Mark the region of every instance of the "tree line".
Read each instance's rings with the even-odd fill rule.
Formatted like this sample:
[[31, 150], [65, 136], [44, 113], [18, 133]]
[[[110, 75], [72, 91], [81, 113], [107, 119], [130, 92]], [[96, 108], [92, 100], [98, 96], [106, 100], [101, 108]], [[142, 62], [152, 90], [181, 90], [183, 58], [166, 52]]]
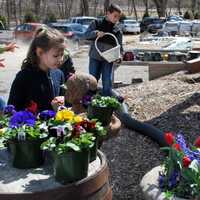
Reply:
[[200, 8], [200, 0], [144, 0], [81, 0], [44, 0], [0, 0], [0, 7], [1, 11], [0, 15], [9, 26], [11, 20], [16, 22], [16, 24], [22, 23], [25, 20], [33, 19], [36, 21], [44, 21], [53, 20], [57, 18], [62, 19], [66, 19], [72, 16], [86, 16], [91, 15], [93, 16], [104, 15], [106, 12], [110, 3], [116, 3], [122, 7], [122, 9], [126, 15], [133, 15], [137, 20], [142, 11], [144, 16], [149, 16], [152, 9], [156, 10], [158, 17], [165, 17], [172, 9], [177, 11], [176, 12], [183, 15], [182, 10], [186, 10], [195, 16], [195, 13], [199, 14]]

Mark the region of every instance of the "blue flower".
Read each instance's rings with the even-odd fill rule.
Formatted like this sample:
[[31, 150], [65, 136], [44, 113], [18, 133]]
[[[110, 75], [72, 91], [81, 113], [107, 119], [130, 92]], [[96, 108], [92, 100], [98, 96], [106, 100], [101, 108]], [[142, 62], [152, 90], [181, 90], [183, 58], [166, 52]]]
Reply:
[[171, 175], [170, 176], [168, 185], [169, 189], [170, 189], [174, 188], [177, 184], [178, 181], [180, 177], [180, 172], [176, 171], [173, 171]]
[[33, 127], [35, 126], [36, 118], [31, 112], [27, 111], [18, 111], [20, 112], [16, 112], [11, 118], [9, 122], [9, 127], [12, 128], [18, 128], [24, 125], [30, 126]]
[[159, 186], [161, 189], [165, 187], [165, 176], [160, 174], [158, 179], [159, 185]]
[[182, 134], [179, 133], [176, 137], [176, 141], [180, 146], [183, 152], [186, 156], [190, 158], [191, 161], [195, 159], [197, 160], [200, 165], [200, 151], [197, 150], [193, 151], [187, 146], [184, 138]]
[[54, 111], [50, 110], [46, 110], [44, 111], [43, 111], [39, 114], [39, 118], [42, 120], [46, 121], [50, 119], [50, 118], [54, 118], [56, 114]]
[[16, 113], [15, 107], [12, 105], [7, 105], [4, 109], [4, 114], [7, 115], [14, 115], [12, 114]]

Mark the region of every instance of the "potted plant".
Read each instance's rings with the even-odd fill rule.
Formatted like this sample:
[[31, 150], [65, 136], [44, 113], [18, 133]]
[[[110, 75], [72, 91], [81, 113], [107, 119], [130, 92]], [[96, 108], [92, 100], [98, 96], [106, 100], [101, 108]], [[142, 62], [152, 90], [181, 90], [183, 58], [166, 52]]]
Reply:
[[200, 199], [200, 137], [197, 138], [193, 145], [189, 145], [187, 144], [182, 134], [177, 134], [176, 138], [172, 133], [166, 133], [165, 136], [166, 142], [170, 145], [161, 149], [167, 151], [168, 155], [163, 163], [163, 170], [159, 174], [159, 185], [160, 189], [164, 192], [166, 197], [169, 199], [173, 197], [177, 197], [187, 199], [193, 199], [195, 200]]
[[49, 139], [42, 144], [42, 149], [51, 151], [53, 155], [54, 161], [54, 171], [55, 179], [63, 184], [79, 180], [86, 177], [88, 172], [88, 168], [90, 156], [90, 151], [94, 145], [96, 139], [94, 130], [96, 130], [96, 123], [90, 121], [86, 118], [79, 115], [75, 115], [73, 111], [69, 110], [63, 107], [57, 111], [55, 118], [49, 121], [49, 126], [51, 130], [56, 130], [56, 135], [53, 133]]
[[5, 145], [6, 146], [7, 144], [11, 152], [13, 166], [21, 169], [34, 168], [38, 167], [43, 164], [44, 160], [44, 157], [43, 152], [40, 148], [41, 145], [47, 137], [48, 135], [48, 131], [45, 127], [45, 124], [41, 121], [37, 119], [36, 115], [35, 115], [31, 112], [27, 110], [23, 111], [15, 112], [14, 113], [9, 119], [8, 126], [3, 133], [1, 137], [1, 146]]
[[96, 160], [97, 155], [97, 151], [99, 147], [99, 143], [107, 134], [107, 133], [106, 129], [102, 126], [101, 122], [99, 122], [95, 120], [90, 120], [86, 118], [81, 122], [78, 124], [83, 127], [86, 131], [92, 133], [95, 137], [94, 144], [92, 148], [90, 150], [90, 162], [94, 161], [95, 160]]
[[114, 97], [104, 96], [96, 95], [92, 97], [91, 102], [88, 107], [88, 116], [90, 119], [94, 118], [99, 120], [102, 124], [103, 126], [107, 126], [111, 121], [111, 117], [113, 113], [113, 111], [119, 108], [120, 106], [120, 104], [118, 100]]

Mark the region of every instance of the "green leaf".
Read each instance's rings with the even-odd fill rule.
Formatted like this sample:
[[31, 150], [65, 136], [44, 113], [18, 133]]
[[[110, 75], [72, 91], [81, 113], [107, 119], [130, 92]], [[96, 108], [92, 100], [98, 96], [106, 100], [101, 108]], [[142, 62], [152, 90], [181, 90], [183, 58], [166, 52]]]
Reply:
[[193, 170], [194, 172], [199, 173], [200, 171], [200, 169], [199, 164], [197, 160], [193, 160], [189, 166], [189, 168]]
[[75, 151], [76, 151], [80, 152], [81, 150], [79, 146], [71, 142], [67, 142], [66, 145], [68, 147]]

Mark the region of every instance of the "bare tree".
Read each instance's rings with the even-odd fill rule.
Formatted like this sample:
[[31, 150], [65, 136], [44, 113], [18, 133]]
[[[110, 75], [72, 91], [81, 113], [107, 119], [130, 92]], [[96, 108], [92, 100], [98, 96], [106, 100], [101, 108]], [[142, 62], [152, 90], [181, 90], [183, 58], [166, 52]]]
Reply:
[[143, 0], [143, 1], [145, 8], [145, 12], [148, 16], [149, 14], [149, 0]]
[[108, 10], [110, 4], [110, 0], [104, 0], [104, 13], [106, 14]]
[[181, 5], [182, 1], [183, 0], [175, 0], [176, 7], [179, 14], [181, 14], [181, 9], [182, 3]]
[[83, 17], [84, 15], [87, 16], [89, 15], [89, 4], [88, 0], [81, 0], [80, 3], [80, 13]]
[[157, 11], [159, 17], [165, 17], [166, 13], [166, 11], [168, 0], [153, 0], [154, 4], [155, 3]]
[[99, 0], [94, 0], [93, 7], [93, 15], [96, 16], [97, 14], [97, 9], [99, 2]]
[[7, 19], [7, 23], [8, 29], [10, 26], [10, 16], [11, 18], [10, 11], [10, 1], [8, 0], [6, 0], [6, 5]]
[[138, 18], [137, 11], [136, 7], [135, 0], [128, 0], [128, 13], [130, 16], [133, 12], [134, 9], [134, 13], [137, 21]]
[[197, 4], [197, 0], [191, 0], [191, 10], [194, 16], [195, 12], [195, 9]]
[[34, 10], [35, 15], [38, 16], [40, 15], [41, 1], [42, 0], [33, 0]]

